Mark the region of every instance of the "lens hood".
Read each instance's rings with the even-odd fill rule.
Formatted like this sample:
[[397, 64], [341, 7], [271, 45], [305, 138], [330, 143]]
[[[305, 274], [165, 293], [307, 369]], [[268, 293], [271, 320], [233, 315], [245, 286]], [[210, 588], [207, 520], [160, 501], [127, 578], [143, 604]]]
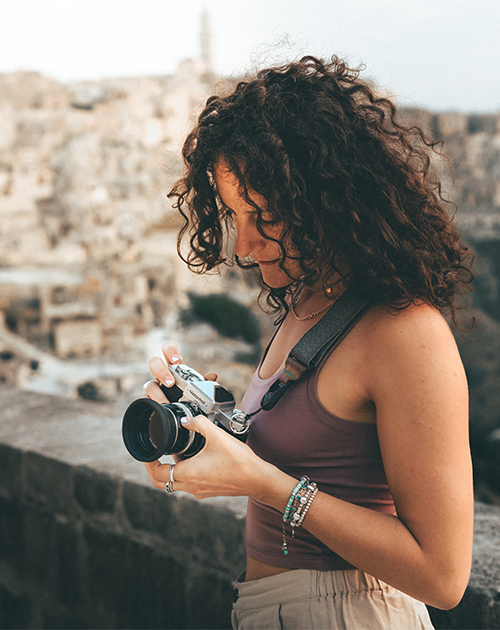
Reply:
[[147, 462], [155, 461], [165, 454], [170, 453], [177, 440], [178, 429], [175, 416], [168, 407], [148, 398], [141, 398], [131, 402], [124, 415], [122, 427], [122, 433], [124, 444], [131, 455], [138, 461]]

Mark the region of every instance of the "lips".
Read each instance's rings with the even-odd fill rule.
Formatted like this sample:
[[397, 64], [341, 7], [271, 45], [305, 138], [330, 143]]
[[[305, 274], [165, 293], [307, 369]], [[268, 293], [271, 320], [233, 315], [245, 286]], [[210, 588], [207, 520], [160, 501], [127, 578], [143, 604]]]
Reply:
[[261, 261], [257, 260], [256, 262], [261, 266], [271, 266], [276, 264], [280, 262], [281, 259], [278, 258], [278, 259], [267, 261]]

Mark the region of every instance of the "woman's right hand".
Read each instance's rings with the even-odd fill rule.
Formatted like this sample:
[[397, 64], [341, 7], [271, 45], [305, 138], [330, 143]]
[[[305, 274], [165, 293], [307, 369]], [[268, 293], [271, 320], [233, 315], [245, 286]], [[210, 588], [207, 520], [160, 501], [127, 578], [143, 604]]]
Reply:
[[[162, 347], [162, 352], [164, 359], [157, 356], [153, 357], [149, 360], [148, 365], [151, 375], [157, 382], [150, 381], [145, 390], [148, 397], [161, 404], [169, 401], [161, 389], [159, 385], [160, 384], [169, 388], [175, 384], [174, 377], [167, 366], [182, 363], [182, 359], [178, 347], [171, 342], [167, 342]], [[217, 378], [217, 374], [213, 372], [209, 372], [204, 376], [208, 380], [215, 381]]]
[[148, 397], [159, 403], [164, 403], [169, 401], [161, 389], [160, 384], [168, 388], [173, 386], [175, 383], [174, 377], [167, 366], [183, 362], [177, 346], [171, 343], [165, 343], [162, 347], [162, 351], [164, 360], [158, 356], [153, 357], [149, 360], [148, 365], [151, 374], [155, 381], [150, 381], [145, 390]]

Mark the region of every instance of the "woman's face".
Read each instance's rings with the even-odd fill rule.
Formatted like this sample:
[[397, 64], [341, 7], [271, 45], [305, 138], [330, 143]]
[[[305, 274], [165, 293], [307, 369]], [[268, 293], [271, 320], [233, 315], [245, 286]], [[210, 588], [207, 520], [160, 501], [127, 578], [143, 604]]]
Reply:
[[[262, 236], [257, 227], [258, 211], [241, 196], [238, 178], [220, 161], [214, 168], [214, 176], [219, 196], [226, 209], [232, 216], [237, 234], [235, 252], [239, 258], [252, 257], [259, 265], [264, 282], [270, 287], [277, 288], [286, 286], [303, 275], [297, 261], [286, 257], [281, 269], [282, 251], [279, 244]], [[262, 209], [261, 216], [261, 226], [266, 235], [273, 239], [280, 241], [283, 231], [283, 224], [272, 220], [265, 210], [266, 202], [264, 198], [256, 193], [250, 191], [250, 198]]]

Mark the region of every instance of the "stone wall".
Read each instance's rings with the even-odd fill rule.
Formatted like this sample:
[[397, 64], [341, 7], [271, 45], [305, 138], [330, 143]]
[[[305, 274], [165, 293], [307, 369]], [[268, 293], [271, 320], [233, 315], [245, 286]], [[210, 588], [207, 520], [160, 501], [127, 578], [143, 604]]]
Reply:
[[121, 441], [120, 416], [108, 407], [31, 394], [3, 387], [0, 391], [2, 419], [0, 426], [0, 628], [230, 628], [231, 579], [244, 567], [242, 540], [244, 506], [237, 500], [232, 502], [230, 510], [224, 503], [199, 502], [178, 494], [171, 496], [150, 486], [143, 465], [128, 456]]
[[[246, 499], [218, 499], [199, 501], [178, 493], [170, 495], [151, 487], [143, 466], [131, 458], [122, 444], [120, 430], [122, 410], [104, 405], [34, 394], [0, 385], [1, 418], [0, 429], [0, 628], [230, 628], [231, 582], [244, 567], [243, 532]], [[500, 508], [477, 504], [476, 509], [473, 568], [469, 586], [461, 605], [450, 611], [430, 610], [436, 627], [461, 629], [500, 628]]]

